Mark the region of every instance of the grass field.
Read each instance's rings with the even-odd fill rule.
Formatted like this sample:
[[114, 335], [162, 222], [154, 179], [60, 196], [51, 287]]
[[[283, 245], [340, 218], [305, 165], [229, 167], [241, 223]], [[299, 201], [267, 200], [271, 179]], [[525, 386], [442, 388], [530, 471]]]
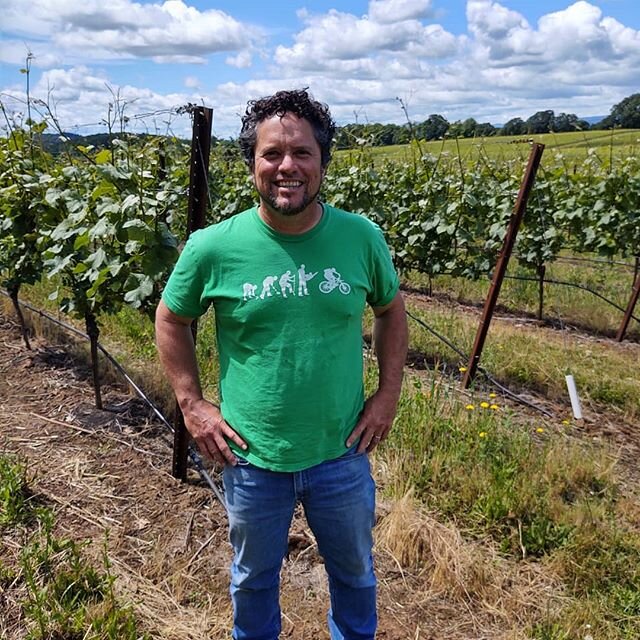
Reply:
[[[387, 160], [409, 162], [420, 156], [420, 152], [438, 156], [442, 154], [446, 157], [455, 158], [459, 156], [466, 162], [475, 162], [481, 157], [497, 160], [526, 159], [529, 154], [530, 141], [545, 144], [545, 152], [543, 156], [543, 165], [557, 163], [557, 155], [561, 154], [563, 160], [570, 162], [581, 162], [591, 154], [595, 154], [602, 164], [608, 164], [613, 159], [637, 154], [640, 149], [640, 129], [639, 130], [594, 131], [540, 134], [517, 136], [499, 136], [482, 138], [450, 139], [401, 145], [365, 148], [377, 162]], [[348, 157], [358, 151], [341, 151], [336, 154], [337, 159]]]

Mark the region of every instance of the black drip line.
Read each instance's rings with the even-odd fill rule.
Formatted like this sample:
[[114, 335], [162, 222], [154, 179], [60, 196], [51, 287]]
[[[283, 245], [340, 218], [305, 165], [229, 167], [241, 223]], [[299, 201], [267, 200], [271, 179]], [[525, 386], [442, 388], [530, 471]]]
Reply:
[[[109, 361], [118, 371], [135, 391], [142, 400], [151, 408], [154, 413], [169, 430], [174, 433], [174, 428], [155, 404], [134, 381], [120, 363], [98, 342], [97, 347]], [[193, 443], [190, 443], [188, 449], [188, 455], [202, 479], [206, 482], [211, 489], [218, 500], [226, 510], [226, 507], [222, 490], [218, 487], [207, 471], [200, 455], [195, 449]], [[21, 301], [21, 306], [72, 333], [86, 340], [89, 340], [89, 336], [75, 327], [50, 315], [44, 311], [33, 306], [28, 303]], [[3, 295], [8, 296], [5, 291], [0, 290]]]

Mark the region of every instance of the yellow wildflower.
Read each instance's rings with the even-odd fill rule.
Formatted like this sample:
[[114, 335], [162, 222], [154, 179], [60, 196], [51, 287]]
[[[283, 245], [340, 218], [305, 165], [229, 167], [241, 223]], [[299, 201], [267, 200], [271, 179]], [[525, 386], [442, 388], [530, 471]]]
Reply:
[[475, 408], [473, 404], [467, 404], [465, 407], [466, 410], [473, 410]]
[[490, 404], [488, 402], [484, 401], [480, 403], [480, 407], [486, 409], [490, 407]]
[[563, 419], [562, 422], [563, 425], [569, 425], [570, 423], [571, 422], [567, 419]]
[[462, 366], [460, 367], [459, 368], [459, 372], [463, 373], [467, 371], [467, 367], [463, 366]]
[[491, 404], [489, 408], [494, 411], [499, 409], [499, 405], [495, 404]]
[[480, 433], [478, 434], [480, 438], [486, 438], [487, 436], [487, 432], [483, 431], [482, 432], [478, 432]]
[[489, 394], [489, 398], [493, 399], [497, 397], [497, 394], [492, 392], [492, 393]]
[[538, 427], [536, 430], [537, 433], [544, 433], [544, 429], [542, 427]]

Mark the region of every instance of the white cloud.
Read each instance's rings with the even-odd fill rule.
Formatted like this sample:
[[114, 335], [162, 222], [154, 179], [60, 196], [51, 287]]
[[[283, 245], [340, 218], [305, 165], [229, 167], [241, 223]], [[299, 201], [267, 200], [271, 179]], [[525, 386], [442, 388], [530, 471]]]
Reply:
[[[430, 59], [443, 58], [454, 55], [458, 51], [459, 40], [439, 25], [424, 25], [416, 19], [398, 19], [392, 22], [379, 22], [367, 16], [360, 17], [332, 10], [323, 15], [300, 14], [306, 24], [305, 28], [295, 35], [292, 47], [278, 46], [275, 51], [274, 60], [279, 70], [285, 69], [287, 75], [324, 70], [341, 78], [361, 72], [366, 78], [373, 74], [384, 77], [398, 73], [406, 75], [420, 69], [420, 58]], [[423, 4], [392, 0], [390, 6], [412, 5]]]
[[368, 14], [371, 20], [381, 23], [390, 23], [402, 21], [410, 19], [418, 19], [432, 17], [434, 13], [432, 0], [371, 0], [369, 4], [369, 9]]
[[48, 68], [54, 66], [58, 66], [63, 63], [61, 57], [50, 52], [49, 47], [46, 43], [38, 42], [34, 42], [27, 45], [23, 40], [5, 39], [0, 40], [0, 62], [17, 65], [24, 67], [27, 56], [30, 52], [33, 54], [32, 62], [32, 66], [43, 68]]
[[235, 56], [228, 56], [225, 62], [229, 65], [241, 69], [250, 67], [252, 63], [252, 57], [249, 51], [246, 50], [241, 52]]
[[[199, 94], [190, 92], [163, 94], [144, 87], [116, 86], [106, 74], [99, 74], [84, 65], [67, 69], [53, 69], [46, 71], [32, 88], [31, 95], [34, 101], [33, 113], [47, 116], [49, 110], [41, 103], [46, 103], [64, 130], [81, 134], [89, 132], [106, 131], [106, 122], [109, 116], [109, 104], [113, 105], [116, 98], [124, 109], [124, 114], [130, 118], [126, 130], [166, 133], [169, 126], [173, 127], [172, 131], [189, 137], [190, 123], [189, 117], [175, 115], [176, 108], [191, 103], [200, 103], [202, 98]], [[20, 107], [25, 104], [26, 97], [23, 91], [16, 88], [3, 92], [3, 103]]]
[[54, 3], [49, 0], [12, 0], [3, 20], [3, 29], [7, 32], [26, 35], [36, 39], [47, 35], [54, 49], [67, 59], [101, 60], [135, 58], [150, 58], [159, 62], [204, 62], [206, 55], [219, 52], [238, 52], [255, 47], [262, 37], [262, 33], [253, 26], [244, 24], [222, 11], [215, 9], [201, 11], [186, 4], [181, 0], [168, 0], [161, 4], [141, 4], [127, 0], [83, 0], [59, 0]]

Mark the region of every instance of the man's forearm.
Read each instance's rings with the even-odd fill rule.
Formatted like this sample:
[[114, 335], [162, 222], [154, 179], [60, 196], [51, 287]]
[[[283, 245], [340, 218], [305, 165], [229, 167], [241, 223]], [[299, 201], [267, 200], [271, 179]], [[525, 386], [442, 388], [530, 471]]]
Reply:
[[402, 297], [398, 294], [389, 308], [375, 318], [373, 334], [375, 351], [378, 362], [379, 372], [379, 382], [378, 393], [389, 397], [393, 402], [397, 402], [400, 394], [408, 344], [408, 331], [406, 314]]
[[202, 398], [202, 392], [193, 338], [190, 325], [180, 321], [161, 302], [156, 315], [156, 342], [161, 362], [178, 401], [183, 411], [187, 410], [192, 403]]

